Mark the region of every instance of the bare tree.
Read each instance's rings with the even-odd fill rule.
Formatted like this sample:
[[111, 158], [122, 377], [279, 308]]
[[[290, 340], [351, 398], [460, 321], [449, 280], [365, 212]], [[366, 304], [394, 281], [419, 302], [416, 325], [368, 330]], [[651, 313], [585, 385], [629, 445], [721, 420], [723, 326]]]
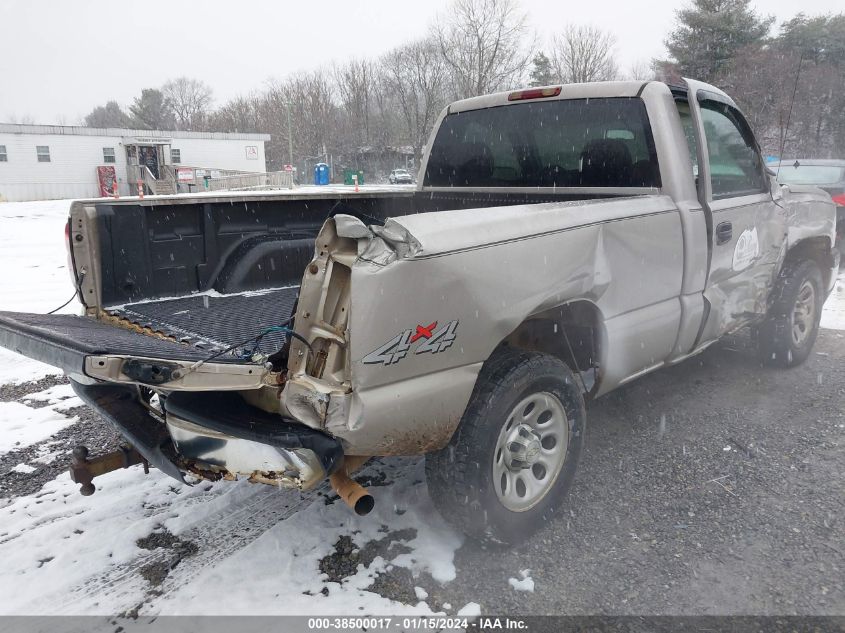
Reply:
[[[328, 73], [322, 68], [314, 71], [295, 74], [282, 81], [271, 82], [257, 105], [258, 129], [271, 135], [271, 141], [267, 144], [268, 160], [274, 170], [289, 162], [289, 138], [293, 147], [294, 161], [305, 170], [334, 149], [339, 129], [339, 109], [333, 100], [334, 92]], [[288, 133], [288, 111], [291, 119], [291, 134]]]
[[259, 108], [262, 97], [254, 95], [237, 97], [231, 100], [212, 113], [209, 117], [209, 128], [214, 131], [239, 132], [253, 133], [260, 131]]
[[34, 120], [32, 116], [27, 114], [27, 115], [18, 116], [15, 114], [10, 114], [6, 116], [6, 121], [12, 124], [17, 124], [30, 125], [34, 124]]
[[617, 77], [617, 69], [613, 56], [615, 38], [612, 34], [594, 26], [582, 26], [570, 25], [553, 38], [552, 63], [559, 80], [564, 83], [579, 83], [611, 80]]
[[518, 84], [522, 81], [533, 54], [534, 38], [529, 33], [526, 14], [519, 11], [516, 0], [454, 0], [447, 14], [439, 17], [432, 29], [432, 35], [449, 70], [454, 96], [460, 98], [479, 95], [503, 89]]
[[382, 66], [384, 79], [383, 87], [395, 99], [401, 114], [409, 143], [413, 149], [416, 161], [419, 161], [425, 143], [437, 116], [446, 103], [446, 88], [448, 77], [448, 70], [446, 62], [440, 53], [438, 42], [432, 39], [426, 39], [403, 46], [392, 51], [383, 57]]
[[628, 67], [628, 71], [624, 73], [627, 79], [636, 80], [654, 80], [656, 74], [651, 60], [645, 60], [641, 59], [634, 62]]
[[347, 116], [350, 129], [348, 131], [354, 143], [360, 146], [367, 145], [371, 142], [371, 119], [375, 72], [374, 63], [368, 60], [352, 60], [341, 66], [335, 66], [333, 73], [341, 104]]
[[174, 114], [178, 128], [184, 130], [195, 130], [203, 128], [212, 102], [212, 89], [204, 82], [186, 77], [180, 77], [165, 83], [162, 87], [162, 92]]

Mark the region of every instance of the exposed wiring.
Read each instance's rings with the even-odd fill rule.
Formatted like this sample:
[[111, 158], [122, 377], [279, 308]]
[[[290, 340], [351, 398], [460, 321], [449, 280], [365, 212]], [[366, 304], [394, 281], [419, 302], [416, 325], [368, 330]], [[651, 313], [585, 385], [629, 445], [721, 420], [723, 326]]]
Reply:
[[174, 373], [174, 377], [181, 378], [195, 371], [204, 364], [226, 353], [254, 342], [253, 350], [249, 354], [249, 358], [255, 353], [262, 338], [271, 333], [282, 332], [304, 343], [313, 354], [313, 349], [310, 343], [305, 338], [288, 327], [294, 318], [291, 317], [281, 324], [267, 328], [258, 334], [243, 341], [230, 346], [211, 355], [191, 365], [184, 370], [178, 370]]
[[54, 314], [68, 305], [79, 295], [81, 286], [85, 276], [84, 272], [80, 274], [78, 285], [74, 293], [65, 303], [58, 307], [50, 311], [46, 314], [50, 315]]

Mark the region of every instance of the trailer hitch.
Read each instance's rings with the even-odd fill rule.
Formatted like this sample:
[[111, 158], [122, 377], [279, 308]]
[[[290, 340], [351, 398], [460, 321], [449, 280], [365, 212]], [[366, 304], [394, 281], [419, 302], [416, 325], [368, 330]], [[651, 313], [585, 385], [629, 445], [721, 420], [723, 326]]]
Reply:
[[71, 480], [80, 485], [80, 493], [84, 496], [91, 496], [97, 490], [92, 482], [95, 477], [120, 469], [129, 467], [138, 464], [143, 464], [145, 474], [149, 474], [149, 462], [131, 446], [121, 446], [119, 450], [89, 459], [89, 449], [84, 446], [78, 446], [72, 450], [71, 464], [69, 470]]

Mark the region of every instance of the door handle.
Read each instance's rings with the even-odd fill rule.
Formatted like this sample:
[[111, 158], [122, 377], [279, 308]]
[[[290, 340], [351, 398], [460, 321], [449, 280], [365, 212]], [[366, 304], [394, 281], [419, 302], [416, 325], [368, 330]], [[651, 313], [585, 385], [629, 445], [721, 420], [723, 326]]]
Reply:
[[731, 241], [732, 237], [732, 222], [722, 222], [717, 225], [716, 230], [716, 240], [717, 246]]

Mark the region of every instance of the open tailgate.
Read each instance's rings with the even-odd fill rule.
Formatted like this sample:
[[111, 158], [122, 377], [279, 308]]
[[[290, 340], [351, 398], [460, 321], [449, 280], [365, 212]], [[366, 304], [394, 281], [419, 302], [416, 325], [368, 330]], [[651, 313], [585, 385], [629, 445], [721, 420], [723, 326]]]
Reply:
[[[11, 312], [0, 312], [0, 345], [23, 355], [59, 368], [67, 373], [86, 374], [85, 358], [104, 356], [126, 358], [158, 359], [193, 363], [208, 357], [212, 352], [162, 337], [143, 333], [91, 318], [71, 315], [51, 315]], [[213, 360], [215, 364], [244, 364], [242, 359], [222, 356]]]

